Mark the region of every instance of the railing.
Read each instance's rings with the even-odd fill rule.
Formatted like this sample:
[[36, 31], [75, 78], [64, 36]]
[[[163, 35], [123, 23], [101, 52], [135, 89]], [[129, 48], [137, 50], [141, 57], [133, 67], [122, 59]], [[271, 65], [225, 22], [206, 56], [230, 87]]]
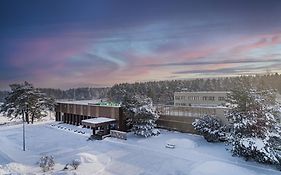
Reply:
[[199, 106], [201, 107], [193, 106], [182, 106], [164, 105], [156, 105], [156, 109], [160, 115], [166, 115], [177, 116], [196, 117], [201, 117], [205, 115], [215, 115], [219, 117], [223, 117], [224, 115], [224, 111], [228, 109], [227, 108], [221, 107], [207, 107]]

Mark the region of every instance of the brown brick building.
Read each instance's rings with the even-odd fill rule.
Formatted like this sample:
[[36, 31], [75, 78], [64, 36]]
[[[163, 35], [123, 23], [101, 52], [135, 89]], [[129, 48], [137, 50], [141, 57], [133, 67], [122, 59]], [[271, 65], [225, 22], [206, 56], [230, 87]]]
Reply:
[[65, 123], [70, 124], [77, 125], [77, 126], [82, 124], [82, 120], [99, 117], [104, 117], [109, 118], [116, 119], [116, 121], [117, 129], [123, 131], [125, 130], [125, 123], [123, 114], [121, 109], [120, 106], [109, 106], [111, 105], [106, 106], [89, 103], [83, 102], [70, 101], [68, 102], [57, 102], [57, 104], [55, 108], [56, 116], [56, 121], [61, 121]]

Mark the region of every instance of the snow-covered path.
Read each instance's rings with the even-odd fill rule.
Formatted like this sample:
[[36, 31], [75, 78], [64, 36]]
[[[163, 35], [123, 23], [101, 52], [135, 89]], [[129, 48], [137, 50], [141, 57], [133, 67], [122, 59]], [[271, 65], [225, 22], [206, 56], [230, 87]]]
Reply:
[[[90, 130], [73, 126], [62, 124], [60, 129], [56, 125], [52, 126], [50, 124], [29, 125], [27, 128], [27, 152], [21, 151], [22, 137], [21, 126], [4, 127], [0, 127], [0, 165], [0, 171], [7, 173], [11, 172], [32, 173], [39, 174], [41, 171], [36, 163], [42, 155], [53, 155], [55, 158], [56, 166], [52, 174], [71, 174], [75, 172], [79, 174], [122, 175], [142, 174], [143, 175], [163, 175], [167, 174], [174, 175], [197, 175], [212, 174], [217, 175], [221, 174], [258, 175], [276, 175], [281, 173], [269, 166], [258, 164], [254, 162], [245, 162], [242, 158], [232, 157], [230, 153], [226, 151], [224, 144], [216, 144], [208, 143], [201, 137], [194, 135], [167, 131], [163, 130], [159, 136], [148, 138], [142, 138], [129, 134], [128, 140], [120, 140], [113, 138], [107, 138], [101, 141], [86, 141], [91, 132]], [[66, 163], [78, 158], [82, 163], [76, 171], [69, 171], [65, 172], [61, 171]], [[176, 145], [175, 149], [164, 148], [167, 143], [172, 143]], [[77, 130], [86, 132], [85, 134], [77, 133]], [[18, 163], [19, 164], [11, 164], [10, 161]]]

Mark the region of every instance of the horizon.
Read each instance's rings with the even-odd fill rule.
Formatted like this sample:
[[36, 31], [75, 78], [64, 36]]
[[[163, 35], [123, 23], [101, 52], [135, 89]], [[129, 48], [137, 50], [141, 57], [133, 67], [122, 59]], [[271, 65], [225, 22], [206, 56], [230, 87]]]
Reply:
[[[56, 88], [52, 87], [36, 87], [35, 85], [35, 88], [42, 89], [57, 89], [65, 91], [74, 89], [85, 88], [106, 88], [110, 88], [115, 85], [120, 84], [124, 84], [129, 83], [127, 84], [144, 83], [154, 82], [171, 81], [190, 81], [198, 79], [202, 79], [204, 80], [211, 79], [209, 80], [216, 79], [231, 78], [242, 77], [246, 77], [253, 76], [251, 77], [259, 76], [274, 75], [276, 74], [281, 75], [280, 73], [276, 72], [264, 72], [266, 73], [253, 74], [237, 75], [229, 76], [213, 77], [209, 77], [191, 78], [181, 79], [157, 80], [143, 81], [127, 82], [122, 82], [107, 86], [98, 85], [96, 86], [79, 86], [79, 85], [75, 87]], [[0, 89], [0, 91], [10, 91], [10, 88], [6, 88], [8, 89]], [[15, 82], [11, 84], [18, 83], [23, 83], [24, 81], [22, 82]], [[32, 83], [31, 83], [32, 85], [34, 84]], [[30, 83], [29, 81], [28, 83]]]
[[281, 73], [281, 1], [274, 0], [268, 1], [247, 0], [225, 1], [218, 0], [208, 1], [183, 0], [169, 1], [127, 1], [87, 1], [63, 0], [58, 2], [53, 0], [45, 1], [30, 0], [26, 1], [13, 0], [0, 2], [0, 90], [9, 89], [9, 84], [27, 81], [31, 83], [36, 87], [65, 89], [81, 87], [102, 86], [110, 87], [118, 83], [126, 83], [205, 78], [215, 78], [266, 73], [268, 72]]

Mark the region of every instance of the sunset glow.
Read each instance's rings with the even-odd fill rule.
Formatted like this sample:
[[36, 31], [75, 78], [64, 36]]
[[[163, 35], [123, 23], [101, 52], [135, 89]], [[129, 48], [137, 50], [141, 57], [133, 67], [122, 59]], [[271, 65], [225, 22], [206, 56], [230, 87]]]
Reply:
[[45, 1], [1, 1], [0, 6], [0, 89], [6, 89], [10, 83], [27, 80], [40, 87], [51, 87], [60, 88], [84, 86], [108, 86], [122, 82], [148, 81], [153, 80], [185, 79], [200, 77], [214, 77], [261, 73], [266, 71], [281, 72], [281, 1], [185, 1], [178, 0], [174, 1], [113, 1], [55, 1], [51, 0]]

